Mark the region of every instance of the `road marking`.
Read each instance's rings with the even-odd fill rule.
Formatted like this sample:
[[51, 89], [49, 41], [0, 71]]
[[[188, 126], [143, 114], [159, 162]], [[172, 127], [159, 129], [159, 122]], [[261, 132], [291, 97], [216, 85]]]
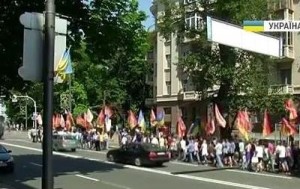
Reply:
[[[191, 180], [205, 182], [215, 184], [223, 185], [247, 189], [269, 189], [271, 188], [257, 186], [253, 185], [243, 184], [220, 180], [194, 176], [190, 175], [177, 174], [175, 175], [170, 172], [154, 169], [139, 167], [134, 166], [130, 165], [124, 165], [116, 163], [109, 162], [101, 160], [97, 160], [97, 162], [100, 162], [108, 164], [112, 164], [131, 169], [138, 170], [145, 172], [153, 173], [158, 174], [170, 176], [180, 178], [190, 179]], [[33, 151], [42, 152], [42, 150], [40, 149], [24, 146], [12, 144], [1, 142], [2, 145], [10, 146], [12, 147], [24, 149]], [[78, 156], [57, 152], [53, 152], [54, 155], [57, 155], [65, 157], [75, 158], [86, 159], [91, 161], [95, 161], [95, 159], [91, 158], [87, 158], [82, 156]]]
[[79, 151], [93, 153], [102, 154], [106, 154], [107, 152], [108, 151], [104, 152], [100, 151], [96, 151], [84, 149], [76, 149]]
[[118, 188], [125, 189], [130, 189], [132, 188], [128, 187], [116, 184], [111, 182], [103, 181], [100, 180], [101, 183], [111, 186]]
[[29, 141], [28, 140], [20, 139], [19, 139], [3, 139], [6, 141], [15, 141], [20, 142], [33, 143]]
[[260, 176], [270, 177], [277, 178], [288, 179], [292, 179], [292, 177], [284, 176], [277, 175], [267, 174], [262, 173], [250, 172], [239, 170], [227, 169], [226, 171], [239, 173], [248, 174]]
[[199, 165], [191, 164], [192, 163], [187, 163], [175, 161], [171, 161], [168, 163], [181, 165], [193, 167], [199, 167]]
[[42, 167], [42, 165], [41, 164], [33, 163], [35, 162], [30, 162], [30, 164], [35, 166]]
[[76, 174], [75, 176], [89, 180], [93, 181], [98, 182], [99, 180], [91, 177], [85, 176], [84, 175]]

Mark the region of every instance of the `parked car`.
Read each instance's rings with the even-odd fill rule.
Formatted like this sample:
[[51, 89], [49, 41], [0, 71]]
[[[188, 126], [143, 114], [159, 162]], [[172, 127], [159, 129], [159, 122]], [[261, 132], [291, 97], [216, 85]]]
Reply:
[[0, 170], [3, 171], [11, 173], [14, 172], [14, 160], [12, 155], [11, 154], [11, 150], [7, 150], [4, 146], [0, 145]]
[[145, 143], [140, 144], [136, 143], [130, 143], [132, 144], [125, 145], [117, 149], [113, 149], [108, 151], [107, 154], [107, 160], [113, 162], [117, 162], [133, 164], [137, 166], [149, 165], [153, 165], [162, 166], [163, 164], [164, 163], [169, 161], [169, 154], [166, 150], [165, 148], [161, 148], [158, 146], [153, 144]]

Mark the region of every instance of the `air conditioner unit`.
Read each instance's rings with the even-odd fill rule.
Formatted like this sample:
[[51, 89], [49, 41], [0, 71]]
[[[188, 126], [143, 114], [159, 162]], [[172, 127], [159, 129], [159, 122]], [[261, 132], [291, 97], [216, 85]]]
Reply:
[[195, 0], [184, 0], [184, 5], [187, 5], [195, 2]]

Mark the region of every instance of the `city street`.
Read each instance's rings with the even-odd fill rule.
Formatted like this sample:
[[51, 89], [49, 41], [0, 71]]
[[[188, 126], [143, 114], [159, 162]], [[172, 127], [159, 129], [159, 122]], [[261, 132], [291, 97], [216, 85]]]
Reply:
[[[108, 189], [151, 189], [155, 188], [172, 189], [180, 189], [185, 188], [194, 189], [198, 188], [209, 189], [231, 189], [235, 188], [254, 189], [279, 189], [286, 188], [295, 189], [299, 187], [300, 183], [300, 179], [283, 175], [276, 175], [260, 173], [252, 173], [246, 172], [236, 169], [224, 169], [222, 170], [209, 167], [195, 165], [178, 162], [171, 162], [166, 164], [162, 167], [146, 168], [110, 163], [105, 161], [105, 152], [99, 152], [79, 150], [75, 153], [67, 152], [54, 152], [54, 163], [55, 189], [80, 189], [84, 188], [95, 189], [103, 188]], [[42, 162], [42, 157], [41, 144], [31, 143], [24, 135], [15, 132], [6, 135], [4, 140], [0, 141], [0, 143], [12, 151], [15, 159], [16, 167], [15, 173], [11, 175], [3, 174], [0, 177], [0, 188], [25, 189], [39, 189], [41, 186]]]

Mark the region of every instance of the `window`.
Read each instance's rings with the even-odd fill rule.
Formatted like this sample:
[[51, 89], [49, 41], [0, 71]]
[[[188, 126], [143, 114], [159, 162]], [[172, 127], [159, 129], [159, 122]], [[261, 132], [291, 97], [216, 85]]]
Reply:
[[287, 45], [293, 45], [293, 33], [291, 32], [287, 32], [287, 37], [288, 41], [287, 39]]
[[188, 13], [187, 12], [185, 21], [186, 27], [186, 29], [193, 29], [198, 30], [202, 29], [204, 25], [203, 20], [197, 13]]
[[171, 55], [169, 54], [167, 55], [166, 56], [167, 64], [167, 68], [170, 68], [171, 66]]
[[171, 108], [169, 106], [168, 108], [164, 108], [165, 114], [171, 114]]
[[171, 82], [169, 80], [167, 83], [166, 81], [167, 90], [167, 94], [170, 95], [171, 95]]
[[284, 69], [280, 70], [281, 83], [286, 85], [291, 84], [291, 69]]

